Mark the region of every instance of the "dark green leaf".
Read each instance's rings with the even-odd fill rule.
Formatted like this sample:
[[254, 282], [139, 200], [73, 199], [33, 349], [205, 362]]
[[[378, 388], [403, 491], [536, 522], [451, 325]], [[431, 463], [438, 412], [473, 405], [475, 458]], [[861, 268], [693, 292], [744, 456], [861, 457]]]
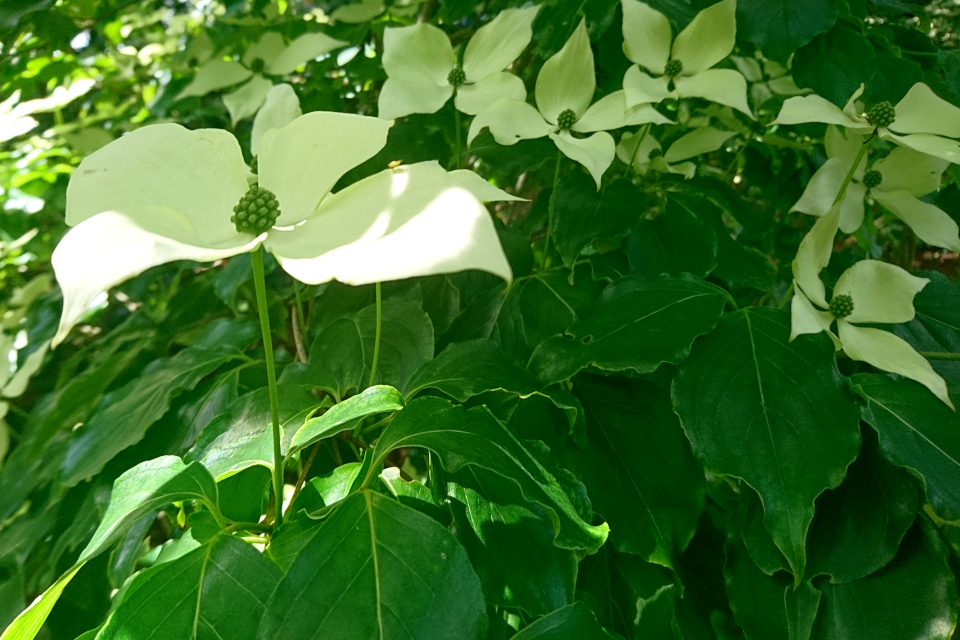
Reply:
[[393, 420], [378, 440], [374, 453], [378, 460], [383, 460], [390, 451], [403, 447], [421, 446], [440, 456], [444, 470], [451, 472], [474, 466], [494, 473], [509, 480], [517, 490], [514, 495], [486, 497], [496, 501], [506, 503], [523, 500], [539, 504], [547, 509], [557, 536], [556, 544], [564, 548], [595, 552], [607, 537], [608, 525], [593, 526], [583, 520], [567, 495], [556, 480], [498, 420], [482, 407], [469, 410], [439, 398], [425, 397], [411, 402]]
[[841, 20], [827, 33], [816, 37], [807, 45], [797, 50], [793, 60], [793, 77], [799, 86], [813, 89], [815, 93], [842, 107], [862, 83], [866, 83], [874, 73], [874, 50], [869, 40], [850, 24]]
[[613, 371], [632, 369], [641, 373], [652, 372], [664, 362], [677, 364], [687, 355], [694, 338], [712, 330], [719, 318], [727, 296], [723, 290], [691, 276], [647, 280], [634, 276], [627, 276], [609, 285], [604, 291], [593, 312], [586, 319], [570, 328], [565, 336], [551, 338], [538, 345], [527, 367], [543, 382], [550, 383], [569, 378], [581, 369], [590, 365]]
[[609, 522], [611, 529], [611, 542], [617, 551], [636, 554], [649, 561], [671, 567], [694, 535], [703, 505], [705, 483], [702, 469], [693, 456], [688, 442], [672, 409], [668, 394], [649, 383], [631, 380], [579, 377], [575, 385], [586, 412], [588, 444], [586, 451], [572, 454], [593, 503], [593, 508]]
[[957, 590], [953, 576], [946, 562], [946, 551], [932, 527], [925, 524], [913, 528], [904, 539], [897, 557], [883, 569], [863, 579], [837, 585], [826, 582], [819, 586], [822, 596], [819, 611], [810, 640], [826, 640], [870, 638], [874, 640], [945, 639], [950, 638], [956, 622]]
[[651, 220], [641, 220], [628, 238], [627, 248], [632, 272], [652, 279], [662, 274], [679, 275], [686, 272], [703, 278], [717, 267], [718, 242], [716, 233], [694, 215], [677, 198], [669, 198], [665, 212]]
[[860, 439], [856, 406], [845, 390], [835, 362], [834, 351], [826, 336], [803, 336], [789, 343], [789, 314], [778, 310], [752, 307], [724, 317], [715, 333], [699, 341], [673, 382], [673, 403], [695, 452], [709, 471], [740, 477], [760, 493], [766, 513], [764, 523], [790, 563], [797, 580], [804, 575], [806, 560], [804, 541], [814, 510], [814, 499], [825, 489], [839, 486], [847, 466], [857, 455]]
[[592, 279], [588, 265], [575, 267], [572, 273], [559, 269], [538, 272], [523, 283], [520, 293], [519, 308], [522, 313], [524, 335], [527, 345], [532, 349], [548, 338], [563, 334], [571, 325], [582, 320], [592, 309], [605, 283]]
[[837, 10], [832, 0], [809, 0], [799, 3], [788, 0], [739, 0], [737, 7], [737, 38], [755, 43], [766, 57], [784, 64], [797, 48], [810, 42], [813, 37], [829, 30], [837, 19]]
[[566, 266], [571, 267], [585, 247], [597, 238], [611, 239], [624, 236], [639, 219], [645, 210], [645, 197], [643, 192], [630, 181], [622, 178], [609, 183], [598, 192], [594, 180], [577, 167], [560, 182], [556, 195], [553, 226], [550, 232]]
[[[915, 298], [914, 305], [917, 316], [909, 323], [894, 325], [894, 333], [907, 341], [919, 351], [932, 351], [960, 353], [960, 283], [952, 282], [942, 274], [930, 271], [917, 273], [931, 280]], [[931, 364], [936, 372], [955, 383], [960, 384], [960, 361], [932, 360]]]
[[887, 459], [919, 476], [923, 481], [927, 499], [937, 513], [946, 520], [960, 520], [960, 416], [916, 382], [904, 379], [896, 381], [883, 374], [857, 374], [851, 378], [854, 390], [866, 400], [862, 418], [879, 433], [880, 448]]
[[320, 637], [344, 640], [378, 638], [385, 640], [432, 640], [439, 637], [451, 640], [479, 640], [485, 637], [488, 620], [479, 582], [463, 549], [446, 529], [428, 517], [389, 498], [366, 490], [352, 495], [311, 532], [308, 539], [270, 599], [257, 636], [260, 640]]
[[864, 577], [880, 569], [893, 559], [903, 536], [914, 521], [920, 506], [920, 497], [908, 472], [893, 466], [883, 458], [879, 451], [875, 436], [869, 429], [865, 431], [862, 453], [849, 467], [844, 482], [836, 489], [824, 492], [817, 500], [816, 513], [808, 535], [808, 565], [807, 576], [811, 578], [821, 573], [828, 574], [834, 584], [847, 582]]
[[97, 637], [106, 640], [141, 637], [145, 629], [150, 629], [149, 638], [176, 640], [201, 640], [223, 638], [235, 640], [253, 640], [256, 636], [257, 625], [265, 609], [264, 605], [276, 586], [280, 576], [279, 570], [251, 546], [238, 539], [227, 536], [217, 536], [201, 547], [173, 561], [145, 571], [137, 576], [124, 593], [121, 601]]
[[188, 348], [172, 357], [157, 361], [140, 377], [130, 382], [116, 394], [119, 400], [102, 408], [92, 416], [88, 422], [76, 431], [67, 451], [62, 467], [62, 481], [70, 487], [96, 473], [120, 451], [140, 441], [149, 426], [164, 414], [175, 396], [185, 390], [193, 388], [200, 380], [223, 364], [239, 357], [240, 353], [235, 347], [228, 345], [221, 348]]
[[513, 636], [513, 640], [566, 640], [575, 638], [579, 640], [610, 640], [610, 636], [604, 631], [597, 621], [593, 612], [583, 603], [575, 603], [559, 609], [529, 625]]

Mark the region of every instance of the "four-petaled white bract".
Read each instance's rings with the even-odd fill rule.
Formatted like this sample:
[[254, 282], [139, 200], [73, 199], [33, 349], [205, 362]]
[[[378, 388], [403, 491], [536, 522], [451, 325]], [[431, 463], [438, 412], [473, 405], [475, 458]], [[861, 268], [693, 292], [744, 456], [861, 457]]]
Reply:
[[732, 137], [737, 135], [733, 132], [723, 131], [710, 127], [700, 127], [676, 140], [665, 153], [655, 153], [663, 150], [660, 143], [651, 135], [624, 133], [617, 148], [617, 157], [623, 162], [631, 165], [639, 174], [644, 175], [651, 169], [661, 173], [670, 173], [682, 175], [688, 180], [695, 175], [696, 163], [682, 161], [719, 149]]
[[[826, 331], [838, 349], [842, 349], [852, 359], [866, 362], [879, 369], [910, 378], [924, 385], [950, 407], [954, 406], [948, 394], [946, 383], [932, 368], [930, 364], [905, 341], [892, 333], [877, 328], [857, 326], [861, 324], [897, 324], [911, 321], [915, 316], [913, 299], [930, 280], [913, 276], [897, 266], [874, 260], [864, 260], [856, 263], [842, 274], [834, 288], [833, 297], [848, 296], [852, 304], [852, 312], [839, 318], [830, 312], [825, 289], [819, 274], [829, 263], [840, 218], [840, 208], [838, 204], [816, 221], [812, 229], [802, 241], [792, 266], [795, 288], [791, 309], [792, 321], [791, 340], [799, 335]], [[837, 334], [831, 331], [832, 322], [837, 322]]]
[[856, 132], [868, 134], [874, 132], [882, 139], [955, 163], [960, 163], [960, 143], [955, 139], [960, 137], [960, 109], [939, 97], [925, 83], [916, 83], [894, 107], [895, 117], [888, 126], [877, 127], [866, 118], [863, 107], [858, 101], [864, 90], [864, 84], [857, 89], [842, 109], [822, 97], [815, 95], [787, 99], [774, 123], [779, 124], [794, 124], [816, 122], [837, 125]]
[[[939, 189], [943, 172], [949, 163], [939, 158], [918, 152], [906, 147], [897, 147], [888, 156], [873, 163], [870, 171], [876, 172], [872, 177], [881, 181], [873, 187], [863, 183], [867, 170], [867, 158], [863, 157], [850, 182], [839, 205], [841, 209], [839, 227], [844, 233], [852, 233], [860, 227], [864, 218], [864, 197], [869, 195], [886, 209], [904, 221], [926, 243], [960, 252], [960, 228], [950, 216], [936, 206], [918, 199]], [[842, 133], [832, 125], [827, 128], [825, 143], [828, 159], [811, 178], [802, 196], [791, 210], [818, 216], [824, 215], [830, 210], [861, 147], [869, 140], [868, 136], [852, 131]]]
[[388, 78], [381, 90], [378, 102], [379, 118], [392, 119], [415, 113], [435, 113], [455, 94], [455, 107], [462, 112], [475, 115], [501, 98], [526, 99], [526, 89], [521, 79], [504, 70], [523, 52], [532, 37], [531, 25], [540, 7], [534, 6], [522, 9], [506, 9], [475, 33], [465, 48], [462, 67], [462, 83], [455, 87], [450, 81], [450, 74], [457, 68], [456, 57], [448, 36], [438, 27], [425, 23], [384, 30], [383, 66]]
[[646, 103], [658, 103], [667, 98], [699, 97], [734, 108], [753, 118], [747, 99], [747, 82], [737, 70], [712, 68], [733, 52], [736, 39], [736, 0], [724, 0], [703, 10], [674, 39], [669, 21], [664, 15], [639, 0], [622, 0], [624, 53], [635, 65], [630, 67], [624, 77], [623, 84], [628, 107]]
[[241, 57], [242, 63], [231, 60], [210, 60], [199, 68], [193, 81], [177, 95], [177, 100], [191, 96], [199, 96], [240, 83], [246, 83], [234, 91], [222, 97], [234, 124], [243, 119], [254, 115], [263, 104], [273, 83], [261, 74], [261, 70], [268, 75], [286, 76], [302, 65], [337, 48], [347, 46], [347, 42], [332, 38], [321, 32], [307, 33], [297, 38], [287, 45], [279, 32], [266, 32], [254, 45], [248, 48]]
[[[587, 167], [600, 189], [601, 178], [615, 157], [615, 141], [606, 131], [632, 125], [650, 123], [666, 123], [670, 121], [648, 105], [640, 105], [628, 110], [622, 90], [612, 93], [591, 105], [596, 86], [594, 60], [584, 18], [560, 51], [545, 62], [537, 78], [535, 91], [536, 107], [515, 98], [501, 99], [480, 113], [471, 124], [468, 136], [468, 144], [487, 126], [499, 144], [511, 145], [521, 140], [549, 136], [563, 154]], [[560, 126], [557, 119], [568, 110], [575, 120], [569, 130]], [[594, 134], [586, 138], [575, 138], [571, 132]]]
[[480, 200], [517, 200], [469, 171], [447, 172], [432, 161], [381, 171], [332, 194], [331, 189], [345, 173], [382, 150], [392, 121], [341, 113], [315, 112], [300, 116], [282, 128], [268, 129], [259, 140], [258, 168], [259, 185], [273, 193], [279, 202], [280, 216], [273, 228], [257, 237], [238, 231], [230, 219], [233, 208], [248, 190], [248, 172], [237, 140], [227, 131], [207, 129], [191, 131], [175, 124], [148, 125], [120, 138], [85, 159], [72, 176], [67, 189], [67, 221], [72, 227], [57, 247], [51, 260], [64, 297], [64, 308], [55, 344], [61, 341], [99, 293], [151, 267], [179, 259], [210, 261], [250, 251], [263, 244], [294, 278], [313, 285], [334, 279], [355, 285], [470, 269], [484, 270], [509, 280], [512, 275], [490, 215]]

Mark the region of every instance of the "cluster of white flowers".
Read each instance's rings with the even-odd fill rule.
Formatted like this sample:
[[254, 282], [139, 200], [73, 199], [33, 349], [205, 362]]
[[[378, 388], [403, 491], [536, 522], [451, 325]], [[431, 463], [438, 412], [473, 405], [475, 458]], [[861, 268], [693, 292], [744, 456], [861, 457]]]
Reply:
[[[926, 84], [916, 83], [898, 104], [880, 103], [868, 109], [859, 101], [865, 87], [861, 86], [842, 109], [815, 94], [786, 100], [775, 122], [779, 124], [827, 123], [825, 145], [828, 159], [814, 175], [793, 210], [820, 217], [802, 241], [793, 265], [795, 293], [792, 303], [792, 336], [823, 331], [851, 358], [922, 383], [952, 408], [945, 381], [934, 371], [928, 361], [903, 340], [890, 332], [857, 324], [891, 324], [907, 322], [915, 317], [913, 301], [929, 280], [913, 276], [900, 267], [873, 260], [859, 261], [840, 276], [829, 304], [819, 273], [828, 265], [837, 232], [854, 233], [865, 221], [865, 199], [872, 200], [908, 225], [924, 243], [960, 252], [960, 231], [956, 222], [940, 208], [919, 199], [940, 188], [942, 174], [949, 163], [960, 163], [960, 109], [936, 96]], [[880, 139], [898, 145], [880, 160], [867, 157], [874, 140]], [[837, 334], [830, 329], [836, 321]]]

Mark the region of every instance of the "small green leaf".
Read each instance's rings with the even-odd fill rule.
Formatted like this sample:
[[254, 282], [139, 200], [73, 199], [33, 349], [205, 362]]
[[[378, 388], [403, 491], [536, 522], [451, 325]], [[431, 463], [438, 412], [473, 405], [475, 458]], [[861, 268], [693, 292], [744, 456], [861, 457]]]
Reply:
[[709, 471], [742, 478], [761, 495], [765, 510], [765, 526], [790, 563], [798, 583], [806, 570], [805, 537], [814, 512], [814, 499], [825, 490], [839, 485], [850, 462], [856, 457], [860, 443], [857, 408], [846, 391], [835, 362], [834, 351], [826, 336], [802, 337], [789, 343], [789, 314], [769, 308], [752, 307], [724, 317], [715, 333], [699, 341], [672, 384], [673, 403], [695, 452]]
[[485, 637], [488, 621], [480, 584], [464, 550], [445, 528], [427, 516], [392, 499], [364, 489], [343, 502], [326, 519], [309, 531], [301, 550], [269, 600], [257, 636], [261, 640], [300, 638], [335, 638], [343, 640], [378, 638], [385, 640], [481, 640]]
[[595, 615], [585, 603], [578, 602], [559, 609], [539, 619], [513, 636], [513, 640], [567, 640], [575, 638], [579, 640], [610, 640], [610, 636], [605, 632], [597, 621]]
[[506, 428], [483, 407], [468, 410], [440, 398], [424, 397], [411, 402], [393, 420], [378, 440], [374, 453], [377, 460], [383, 460], [390, 451], [403, 447], [421, 446], [440, 456], [444, 469], [452, 473], [473, 466], [492, 472], [511, 481], [508, 485], [516, 486], [516, 495], [500, 496], [505, 503], [523, 500], [543, 505], [550, 515], [556, 536], [556, 544], [563, 548], [595, 552], [606, 539], [609, 530], [606, 524], [594, 526], [584, 521], [558, 482], [524, 447]]
[[593, 312], [582, 322], [571, 327], [565, 336], [553, 337], [540, 344], [532, 355], [528, 367], [542, 382], [549, 383], [565, 380], [590, 364], [605, 370], [618, 371], [629, 369], [642, 373], [654, 371], [664, 362], [677, 364], [686, 356], [695, 338], [712, 330], [720, 317], [728, 295], [723, 290], [691, 276], [646, 280], [636, 276], [627, 276], [609, 285], [604, 291]]
[[220, 638], [236, 640], [255, 640], [258, 623], [264, 612], [265, 605], [280, 577], [279, 570], [251, 546], [236, 538], [220, 535], [198, 548], [172, 561], [147, 570], [137, 575], [124, 593], [120, 602], [97, 637], [103, 640], [117, 640], [141, 636], [146, 628], [151, 630], [150, 637], [157, 640], [194, 640]]
[[[272, 469], [274, 464], [272, 422], [268, 388], [261, 388], [243, 396], [229, 406], [226, 412], [213, 419], [201, 433], [195, 445], [185, 456], [186, 460], [199, 461], [219, 480], [254, 465], [261, 465]], [[305, 387], [283, 385], [277, 387], [280, 411], [279, 416], [282, 433], [282, 451], [286, 451], [295, 430], [304, 424], [306, 417], [320, 404]]]
[[320, 416], [306, 421], [293, 435], [287, 455], [290, 455], [322, 439], [351, 428], [354, 421], [375, 414], [400, 410], [404, 405], [403, 397], [394, 387], [383, 385], [372, 387], [333, 406]]

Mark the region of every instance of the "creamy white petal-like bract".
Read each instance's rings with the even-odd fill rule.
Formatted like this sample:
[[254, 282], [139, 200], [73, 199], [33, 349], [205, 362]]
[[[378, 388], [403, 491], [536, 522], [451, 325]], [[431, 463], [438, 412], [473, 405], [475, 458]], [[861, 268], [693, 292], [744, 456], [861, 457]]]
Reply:
[[[733, 50], [736, 38], [736, 0], [723, 0], [700, 11], [694, 18], [677, 36], [673, 43], [671, 57], [681, 62], [683, 66], [682, 76], [694, 76], [711, 68], [728, 56]], [[744, 80], [744, 96], [746, 88]]]
[[477, 30], [465, 47], [463, 59], [463, 69], [468, 83], [475, 83], [491, 75], [502, 71], [515, 61], [526, 48], [532, 38], [532, 24], [540, 8], [536, 5], [524, 8], [511, 8], [503, 10], [490, 22]]
[[552, 124], [556, 124], [559, 114], [570, 109], [578, 119], [585, 113], [592, 101], [596, 86], [594, 59], [584, 17], [561, 49], [544, 63], [537, 77], [535, 93], [537, 107], [545, 119]]
[[231, 117], [231, 122], [235, 126], [237, 122], [252, 116], [259, 110], [264, 103], [268, 94], [273, 86], [272, 82], [259, 74], [254, 74], [250, 81], [241, 86], [237, 90], [223, 96], [222, 99]]
[[960, 252], [960, 230], [955, 220], [938, 207], [920, 200], [906, 190], [887, 191], [878, 188], [871, 190], [872, 197], [882, 206], [905, 222], [922, 241], [933, 246], [943, 247], [955, 252]]
[[425, 162], [383, 171], [360, 181], [324, 200], [315, 215], [294, 230], [271, 232], [265, 244], [278, 258], [284, 269], [301, 281], [314, 284], [334, 280], [356, 285], [423, 275], [447, 273], [469, 269], [482, 269], [511, 281], [512, 274], [489, 214], [478, 198], [498, 195], [498, 199], [509, 199], [505, 193], [492, 194], [488, 185], [474, 195], [463, 176], [452, 176], [435, 162]]
[[461, 85], [457, 89], [454, 100], [455, 107], [460, 111], [469, 115], [475, 115], [502, 99], [511, 99], [523, 102], [526, 96], [526, 89], [524, 83], [519, 77], [507, 72], [496, 72], [474, 83]]
[[184, 88], [177, 96], [177, 100], [192, 96], [201, 96], [213, 91], [225, 88], [245, 81], [255, 74], [237, 61], [212, 60], [206, 63], [198, 69], [193, 81]]
[[597, 132], [585, 138], [574, 138], [568, 130], [548, 134], [562, 153], [585, 167], [594, 179], [599, 190], [603, 174], [612, 162], [615, 156], [615, 143], [611, 135], [604, 131]]
[[925, 287], [929, 280], [911, 275], [898, 266], [876, 260], [860, 260], [845, 271], [838, 280], [834, 289], [834, 297], [847, 294], [853, 301], [853, 312], [845, 320], [851, 323], [868, 323], [891, 324], [908, 322], [915, 317], [913, 298]]
[[264, 105], [257, 113], [252, 128], [250, 150], [253, 157], [257, 156], [259, 152], [259, 143], [264, 133], [269, 130], [281, 128], [289, 124], [302, 115], [302, 110], [297, 95], [290, 84], [280, 84], [272, 87], [266, 97]]

